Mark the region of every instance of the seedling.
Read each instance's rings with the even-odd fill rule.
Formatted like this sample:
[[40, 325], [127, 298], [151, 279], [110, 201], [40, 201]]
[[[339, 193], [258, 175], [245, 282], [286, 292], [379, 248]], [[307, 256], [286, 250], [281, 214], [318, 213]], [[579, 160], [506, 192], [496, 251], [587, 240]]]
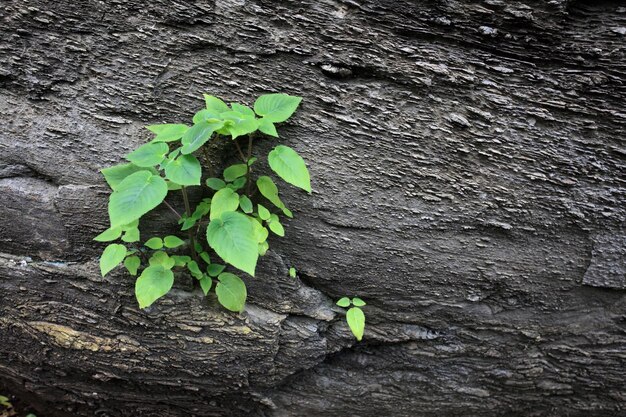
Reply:
[[340, 307], [347, 308], [351, 305], [353, 306], [346, 311], [346, 318], [347, 324], [358, 341], [361, 341], [363, 336], [365, 325], [365, 316], [361, 308], [367, 304], [362, 299], [355, 297], [350, 300], [348, 297], [343, 297], [335, 303]]

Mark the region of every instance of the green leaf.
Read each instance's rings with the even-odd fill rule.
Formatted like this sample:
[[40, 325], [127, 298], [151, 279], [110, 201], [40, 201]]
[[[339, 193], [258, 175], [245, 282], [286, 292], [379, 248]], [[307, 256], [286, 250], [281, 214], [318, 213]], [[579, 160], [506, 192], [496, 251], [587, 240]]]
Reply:
[[222, 180], [217, 178], [208, 178], [206, 181], [206, 185], [210, 188], [214, 190], [218, 191], [223, 188], [226, 187], [226, 183]]
[[247, 196], [243, 195], [242, 194], [239, 198], [239, 205], [244, 212], [248, 214], [249, 214], [253, 212], [253, 205], [251, 201]]
[[121, 244], [109, 244], [104, 250], [100, 258], [100, 266], [101, 274], [103, 277], [112, 270], [123, 261], [126, 255], [127, 251], [125, 246]]
[[226, 182], [231, 182], [238, 178], [239, 178], [247, 174], [247, 168], [246, 164], [234, 164], [225, 169], [223, 175]]
[[208, 264], [211, 264], [211, 260], [209, 254], [206, 252], [201, 252], [199, 255], [201, 259], [205, 261], [207, 265]]
[[268, 222], [268, 226], [271, 231], [277, 235], [283, 237], [285, 233], [282, 225], [277, 215], [275, 214], [271, 214], [270, 219]]
[[215, 193], [212, 199], [211, 206], [210, 216], [210, 220], [218, 219], [223, 213], [228, 212], [235, 211], [239, 205], [239, 195], [229, 188], [223, 188]]
[[244, 187], [247, 181], [245, 177], [241, 177], [239, 178], [238, 178], [233, 182], [227, 185], [228, 188], [230, 188], [235, 191], [240, 189]]
[[134, 255], [127, 257], [124, 261], [124, 265], [128, 271], [132, 276], [136, 276], [137, 274], [138, 268], [140, 267], [141, 261], [139, 257]]
[[135, 294], [139, 304], [139, 307], [143, 309], [149, 306], [155, 301], [168, 293], [172, 286], [174, 281], [174, 277], [173, 272], [162, 265], [152, 265], [145, 269], [137, 280], [135, 286]]
[[207, 272], [211, 277], [215, 277], [222, 273], [225, 268], [225, 265], [218, 264], [214, 263], [211, 263], [207, 268]]
[[292, 267], [290, 267], [289, 270], [289, 276], [293, 278], [296, 278], [296, 274], [297, 274], [296, 268]]
[[346, 315], [346, 319], [349, 326], [352, 332], [358, 341], [361, 341], [363, 336], [365, 324], [365, 316], [362, 310], [358, 307], [353, 307], [348, 310]]
[[289, 118], [295, 111], [303, 98], [280, 93], [268, 94], [260, 96], [254, 103], [254, 109], [255, 113], [273, 123], [283, 122]]
[[192, 215], [192, 218], [198, 220], [205, 215], [210, 212], [211, 203], [203, 201], [197, 205], [197, 206]]
[[112, 193], [109, 200], [108, 210], [112, 228], [120, 226], [140, 218], [144, 214], [148, 212], [160, 204], [167, 195], [167, 185], [164, 179], [157, 175], [153, 175], [150, 171], [145, 170], [134, 173], [125, 179], [117, 186], [117, 190]]
[[175, 141], [181, 138], [186, 131], [189, 127], [183, 124], [162, 124], [156, 125], [147, 126], [147, 129], [151, 131], [157, 135], [151, 142], [168, 142]]
[[148, 143], [141, 146], [132, 152], [125, 156], [125, 158], [134, 164], [140, 167], [151, 167], [161, 163], [165, 159], [165, 155], [169, 152], [169, 148], [167, 144], [158, 142], [159, 143]]
[[182, 189], [182, 187], [181, 185], [171, 181], [166, 181], [167, 185], [169, 191], [176, 191]]
[[184, 241], [177, 237], [178, 236], [169, 235], [165, 237], [164, 237], [163, 241], [166, 248], [175, 248], [180, 246], [184, 244]]
[[254, 118], [255, 114], [253, 110], [247, 106], [236, 103], [231, 103], [231, 106], [232, 110], [240, 113], [247, 117], [251, 117]]
[[345, 308], [350, 306], [350, 299], [347, 297], [343, 297], [336, 303], [338, 306], [343, 307]]
[[189, 154], [200, 148], [203, 144], [207, 142], [213, 133], [223, 125], [223, 122], [219, 121], [210, 122], [208, 121], [201, 121], [186, 131], [182, 138], [181, 142], [184, 146], [181, 150], [181, 154]]
[[140, 239], [140, 233], [139, 229], [136, 227], [130, 229], [126, 231], [122, 237], [122, 241], [130, 243], [139, 241]]
[[112, 241], [118, 239], [121, 235], [122, 231], [120, 227], [116, 227], [114, 228], [110, 228], [101, 233], [94, 238], [93, 240], [100, 242], [105, 242]]
[[219, 275], [217, 285], [215, 290], [220, 304], [230, 311], [237, 312], [241, 312], [243, 310], [247, 296], [247, 292], [245, 284], [239, 277], [231, 273], [226, 272]]
[[293, 215], [291, 211], [285, 207], [282, 208], [283, 214], [285, 214], [287, 217], [292, 218], [293, 218]]
[[196, 113], [193, 118], [193, 123], [196, 124], [202, 121], [214, 122], [215, 121], [220, 119], [219, 115], [222, 111], [215, 112], [217, 111], [212, 111], [207, 109], [203, 109]]
[[149, 262], [149, 266], [162, 265], [165, 269], [170, 269], [174, 267], [176, 263], [176, 260], [170, 257], [166, 252], [162, 251], [157, 251], [150, 257]]
[[198, 220], [192, 217], [190, 218], [183, 218], [183, 224], [181, 228], [182, 231], [185, 231], [191, 228], [196, 224], [197, 221]]
[[269, 220], [271, 216], [271, 214], [269, 210], [262, 205], [260, 204], [258, 204], [258, 211], [259, 217], [263, 220]]
[[277, 208], [283, 209], [285, 206], [278, 196], [278, 188], [270, 177], [266, 176], [262, 176], [257, 179], [257, 186], [262, 195], [275, 205]]
[[296, 151], [284, 145], [279, 145], [268, 154], [268, 161], [271, 169], [284, 180], [289, 183], [305, 190], [311, 193], [310, 178], [308, 170], [304, 161]]
[[210, 290], [212, 286], [212, 279], [208, 276], [207, 275], [203, 275], [203, 276], [199, 281], [201, 288], [202, 289], [205, 296], [207, 295]]
[[205, 101], [207, 109], [215, 112], [220, 113], [225, 112], [230, 110], [226, 103], [220, 99], [211, 95], [203, 94]]
[[11, 402], [9, 398], [5, 396], [1, 395], [0, 396], [0, 404], [1, 406], [9, 408], [13, 407]]
[[225, 126], [234, 140], [237, 136], [242, 136], [256, 131], [258, 127], [258, 120], [253, 116], [248, 115], [235, 111], [229, 111], [220, 114], [220, 117], [226, 121]]
[[354, 297], [352, 300], [352, 304], [357, 307], [361, 307], [366, 305], [366, 303], [361, 299], [357, 297]]
[[144, 243], [144, 245], [150, 248], [150, 249], [157, 250], [161, 249], [163, 246], [163, 240], [159, 237], [153, 237]]
[[258, 248], [258, 252], [260, 256], [264, 256], [269, 248], [269, 244], [265, 241], [266, 242], [259, 243]]
[[220, 217], [212, 220], [207, 228], [207, 240], [212, 249], [226, 262], [241, 270], [254, 276], [256, 264], [258, 257], [258, 244], [254, 234], [254, 230], [246, 215], [232, 211], [223, 213]]
[[201, 166], [199, 161], [194, 155], [182, 155], [170, 162], [165, 167], [165, 177], [178, 184], [185, 186], [200, 185], [201, 175]]
[[[143, 168], [131, 163], [122, 164], [113, 166], [108, 168], [102, 169], [101, 172], [105, 178], [106, 182], [108, 183], [112, 190], [116, 190], [118, 185], [126, 178], [132, 174], [137, 172], [146, 170], [146, 168]], [[157, 172], [153, 167], [148, 169], [152, 174], [157, 174]]]
[[197, 279], [201, 279], [203, 276], [203, 274], [199, 268], [199, 267], [196, 261], [192, 260], [188, 262], [187, 263], [187, 267], [192, 275]]
[[170, 257], [174, 260], [175, 263], [174, 266], [179, 266], [177, 267], [185, 266], [187, 262], [191, 261], [191, 257], [188, 256], [174, 255]]
[[279, 137], [276, 128], [272, 122], [266, 118], [263, 118], [259, 119], [259, 126], [258, 130], [267, 135], [275, 137]]

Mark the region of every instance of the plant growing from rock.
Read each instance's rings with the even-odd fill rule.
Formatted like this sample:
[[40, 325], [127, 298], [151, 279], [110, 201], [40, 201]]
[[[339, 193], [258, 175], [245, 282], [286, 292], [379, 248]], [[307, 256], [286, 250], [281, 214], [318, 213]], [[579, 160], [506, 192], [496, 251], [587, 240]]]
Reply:
[[[228, 105], [214, 96], [204, 95], [206, 107], [195, 114], [191, 126], [183, 124], [161, 124], [146, 127], [155, 134], [154, 139], [126, 155], [127, 162], [101, 171], [112, 190], [108, 205], [110, 227], [93, 239], [100, 242], [110, 242], [100, 257], [100, 268], [103, 276], [122, 263], [132, 276], [138, 275], [135, 286], [135, 294], [140, 308], [146, 308], [168, 293], [174, 283], [174, 270], [186, 270], [197, 280], [205, 295], [214, 289], [218, 300], [226, 309], [237, 312], [243, 311], [247, 295], [246, 287], [237, 270], [254, 277], [258, 258], [269, 249], [268, 238], [270, 233], [283, 237], [285, 233], [281, 218], [294, 216], [280, 198], [277, 183], [269, 176], [254, 176], [259, 160], [253, 154], [253, 145], [259, 133], [278, 138], [276, 124], [286, 121], [297, 109], [302, 98], [283, 94], [267, 94], [259, 97], [252, 108], [236, 103]], [[229, 140], [234, 142], [241, 162], [225, 168], [222, 178], [209, 178], [203, 183], [210, 196], [202, 199], [193, 209], [188, 194], [188, 187], [201, 187], [202, 167], [195, 154], [210, 140]], [[286, 145], [278, 145], [266, 156], [269, 167], [281, 180], [311, 193], [310, 176], [304, 160], [296, 151]], [[139, 222], [143, 216], [163, 203], [176, 215], [180, 229], [180, 234], [151, 237], [140, 244]], [[185, 210], [180, 212], [165, 200], [171, 192], [181, 193]]]
[[355, 297], [351, 299], [347, 297], [343, 297], [335, 303], [340, 307], [347, 308], [351, 305], [353, 306], [346, 311], [346, 318], [347, 324], [358, 341], [361, 341], [363, 336], [365, 325], [365, 317], [364, 313], [360, 307], [367, 305], [362, 299]]

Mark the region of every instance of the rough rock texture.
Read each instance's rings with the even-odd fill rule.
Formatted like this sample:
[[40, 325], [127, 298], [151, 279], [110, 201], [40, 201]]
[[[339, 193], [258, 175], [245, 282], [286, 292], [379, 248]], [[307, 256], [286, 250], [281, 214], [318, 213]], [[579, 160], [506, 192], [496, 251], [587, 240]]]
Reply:
[[[625, 252], [626, 184], [626, 7], [618, 1], [516, 0], [307, 0], [133, 1], [3, 0], [0, 9], [0, 294], [0, 384], [34, 402], [46, 416], [544, 416], [617, 416], [626, 414]], [[296, 212], [283, 241], [274, 240], [256, 279], [248, 279], [250, 300], [243, 315], [228, 314], [180, 277], [172, 294], [143, 312], [132, 298], [133, 279], [120, 272], [102, 280], [96, 269], [100, 246], [90, 239], [105, 228], [107, 189], [98, 171], [149, 137], [144, 124], [183, 121], [202, 105], [202, 91], [244, 102], [267, 91], [284, 91], [305, 97], [297, 116], [281, 128], [282, 140], [297, 149], [310, 164], [315, 192], [310, 197], [285, 187], [284, 199]], [[355, 344], [333, 302], [342, 295], [358, 295], [368, 301], [365, 342]], [[233, 148], [215, 145], [205, 161], [218, 172]], [[142, 222], [143, 231], [154, 230], [164, 209]], [[292, 264], [302, 273], [296, 281], [286, 275]], [[266, 150], [276, 142], [265, 140], [259, 147]]]

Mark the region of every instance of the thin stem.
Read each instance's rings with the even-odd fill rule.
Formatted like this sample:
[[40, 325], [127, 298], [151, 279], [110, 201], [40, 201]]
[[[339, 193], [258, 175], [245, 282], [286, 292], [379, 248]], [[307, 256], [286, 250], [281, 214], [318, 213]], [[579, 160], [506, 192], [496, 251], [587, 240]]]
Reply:
[[176, 215], [179, 219], [183, 217], [178, 212], [178, 211], [173, 208], [168, 202], [164, 200], [163, 203]]
[[249, 161], [252, 155], [252, 135], [248, 135], [248, 154], [246, 160], [245, 158], [246, 168], [246, 194], [250, 199], [251, 195], [251, 191], [250, 189], [251, 185], [250, 176], [251, 171]]
[[[198, 262], [198, 256], [195, 247], [195, 239], [194, 234], [191, 228], [187, 230], [190, 242], [191, 250], [192, 257], [194, 261]], [[186, 214], [188, 218], [192, 215], [189, 201], [186, 189], [183, 185], [181, 189], [185, 206]]]
[[247, 163], [247, 160], [243, 153], [243, 152], [236, 138], [235, 141], [234, 141], [239, 154], [242, 159], [244, 163]]

